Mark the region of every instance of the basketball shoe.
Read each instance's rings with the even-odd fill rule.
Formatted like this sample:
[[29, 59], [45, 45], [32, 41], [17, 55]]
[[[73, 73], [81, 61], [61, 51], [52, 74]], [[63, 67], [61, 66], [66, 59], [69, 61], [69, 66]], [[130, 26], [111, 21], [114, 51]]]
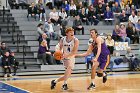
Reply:
[[68, 90], [68, 88], [67, 84], [64, 84], [62, 87], [63, 90]]
[[90, 89], [94, 89], [95, 88], [95, 84], [91, 83], [87, 89], [90, 90]]
[[52, 80], [51, 83], [51, 89], [54, 89], [56, 85], [56, 83], [54, 81], [56, 80]]
[[105, 83], [107, 81], [107, 73], [105, 72], [106, 75], [104, 76], [103, 77], [103, 83]]

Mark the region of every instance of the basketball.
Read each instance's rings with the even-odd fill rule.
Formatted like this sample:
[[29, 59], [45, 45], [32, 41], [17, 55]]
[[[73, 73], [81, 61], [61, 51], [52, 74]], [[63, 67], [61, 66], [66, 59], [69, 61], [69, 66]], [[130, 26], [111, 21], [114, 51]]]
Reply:
[[63, 55], [63, 53], [59, 50], [58, 50], [54, 52], [54, 58], [57, 60], [61, 60]]

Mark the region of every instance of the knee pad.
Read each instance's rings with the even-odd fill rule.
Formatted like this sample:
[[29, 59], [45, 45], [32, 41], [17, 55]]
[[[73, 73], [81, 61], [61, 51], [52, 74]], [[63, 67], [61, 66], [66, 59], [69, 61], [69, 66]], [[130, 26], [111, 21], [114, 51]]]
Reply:
[[104, 76], [103, 75], [103, 73], [98, 73], [97, 71], [97, 76], [100, 77]]

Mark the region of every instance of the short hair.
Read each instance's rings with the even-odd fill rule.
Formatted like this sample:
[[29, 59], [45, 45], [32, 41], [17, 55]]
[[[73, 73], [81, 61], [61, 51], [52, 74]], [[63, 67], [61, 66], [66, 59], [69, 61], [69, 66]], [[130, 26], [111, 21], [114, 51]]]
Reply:
[[99, 35], [98, 34], [98, 31], [95, 29], [90, 29], [90, 32], [94, 30], [95, 34]]
[[36, 26], [39, 27], [44, 24], [40, 23]]
[[67, 27], [65, 31], [67, 34], [69, 31], [73, 31], [75, 30], [71, 27]]

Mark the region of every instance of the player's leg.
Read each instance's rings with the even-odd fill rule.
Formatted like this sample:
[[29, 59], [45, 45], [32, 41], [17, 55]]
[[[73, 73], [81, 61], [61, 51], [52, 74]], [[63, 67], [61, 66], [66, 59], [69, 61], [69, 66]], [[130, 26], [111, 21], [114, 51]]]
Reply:
[[104, 84], [107, 80], [107, 76], [106, 69], [110, 62], [110, 57], [111, 56], [107, 55], [106, 59], [101, 60], [100, 64], [100, 68], [97, 73], [98, 78], [99, 77], [103, 77], [103, 82]]
[[93, 62], [92, 60], [93, 64], [91, 70], [91, 83], [87, 89], [90, 89], [95, 88], [95, 83], [94, 82], [95, 80], [96, 70], [99, 64], [99, 62]]
[[71, 75], [74, 64], [74, 62], [72, 62], [69, 60], [65, 61], [64, 60], [64, 65], [66, 69], [64, 75], [61, 77], [55, 80], [52, 80], [51, 85], [51, 89], [54, 89], [56, 85], [57, 82], [64, 81], [64, 85], [61, 87], [65, 90], [67, 90], [68, 89], [66, 81], [67, 81], [67, 80]]

